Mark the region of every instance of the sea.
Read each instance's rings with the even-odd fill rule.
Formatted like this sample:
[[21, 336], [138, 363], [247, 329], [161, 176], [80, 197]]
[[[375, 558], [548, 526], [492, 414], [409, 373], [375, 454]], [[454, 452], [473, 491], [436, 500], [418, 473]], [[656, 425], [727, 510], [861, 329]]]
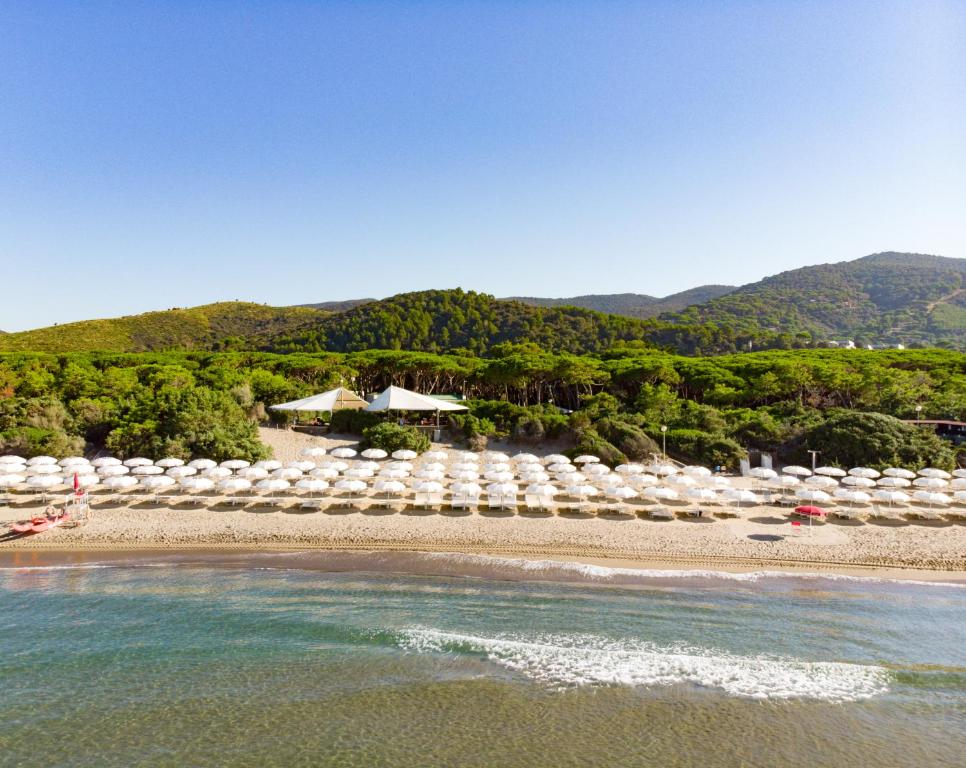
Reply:
[[0, 559], [0, 766], [521, 766], [610, 766], [913, 767], [966, 766], [966, 589], [963, 584], [806, 574], [636, 570], [458, 554], [304, 552], [86, 557], [76, 560]]

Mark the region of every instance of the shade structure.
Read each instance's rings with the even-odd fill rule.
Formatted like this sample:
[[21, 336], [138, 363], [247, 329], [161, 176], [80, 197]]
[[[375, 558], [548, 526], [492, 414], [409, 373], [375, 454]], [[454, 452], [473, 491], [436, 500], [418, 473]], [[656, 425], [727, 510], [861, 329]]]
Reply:
[[864, 488], [870, 488], [875, 486], [875, 480], [869, 477], [861, 475], [850, 475], [841, 479], [842, 484], [848, 486]]
[[574, 465], [567, 463], [555, 463], [548, 466], [549, 471], [559, 474], [567, 474], [576, 473], [577, 469]]
[[204, 458], [189, 461], [188, 465], [200, 471], [211, 469], [217, 466], [216, 462], [210, 459]]
[[126, 466], [132, 468], [143, 466], [149, 466], [153, 464], [152, 460], [142, 457], [135, 457], [127, 460], [122, 463]]
[[65, 484], [65, 480], [63, 476], [55, 474], [43, 474], [31, 476], [27, 478], [26, 483], [30, 488], [37, 488], [45, 490]]
[[606, 465], [590, 463], [583, 466], [583, 471], [586, 475], [599, 477], [610, 474], [611, 470]]
[[181, 481], [181, 488], [185, 491], [191, 493], [200, 493], [212, 490], [215, 486], [215, 481], [207, 477], [187, 477]]
[[679, 470], [675, 465], [664, 463], [657, 463], [646, 467], [646, 470], [651, 473], [660, 476], [669, 476], [677, 474]]
[[417, 452], [407, 449], [398, 449], [400, 450], [393, 451], [391, 455], [393, 459], [401, 461], [411, 461], [419, 456]]
[[778, 476], [776, 471], [770, 468], [764, 467], [755, 467], [750, 470], [749, 473], [752, 477], [763, 480], [772, 480]]
[[889, 477], [896, 477], [910, 480], [916, 478], [916, 473], [904, 468], [891, 467], [883, 470], [882, 474]]
[[221, 462], [220, 466], [232, 470], [237, 470], [246, 468], [250, 466], [250, 462], [242, 459], [232, 459]]
[[489, 463], [502, 463], [509, 462], [510, 458], [506, 453], [498, 451], [487, 450], [483, 454], [484, 459]]
[[155, 465], [167, 469], [183, 466], [186, 463], [182, 459], [175, 457], [169, 457], [156, 461]]
[[22, 457], [15, 455], [5, 455], [0, 457], [0, 465], [5, 464], [26, 464], [26, 460]]
[[684, 487], [692, 487], [698, 484], [698, 482], [694, 477], [681, 474], [679, 475], [670, 475], [665, 478], [665, 482], [669, 485]]
[[950, 482], [950, 487], [954, 490], [966, 490], [966, 478], [957, 477]]
[[903, 488], [911, 486], [911, 480], [903, 477], [888, 476], [877, 479], [877, 485], [886, 488]]
[[646, 488], [642, 491], [641, 495], [646, 498], [661, 500], [676, 500], [679, 498], [679, 494], [674, 489], [665, 487], [655, 486]]
[[140, 482], [141, 486], [150, 490], [159, 490], [172, 487], [178, 482], [173, 478], [163, 475], [152, 475], [143, 477]]
[[[25, 463], [30, 467], [41, 465], [57, 465], [57, 459], [50, 456], [36, 456], [31, 458]], [[151, 463], [149, 459], [147, 463]]]
[[878, 501], [883, 501], [892, 504], [899, 503], [904, 504], [910, 502], [910, 497], [905, 492], [896, 490], [878, 490], [873, 493], [873, 498]]
[[429, 470], [424, 468], [417, 471], [414, 475], [415, 478], [425, 481], [441, 481], [445, 479], [445, 473], [440, 470]]
[[951, 502], [951, 498], [947, 494], [924, 490], [914, 491], [913, 498], [916, 500], [934, 506], [946, 506]]
[[402, 494], [406, 489], [405, 484], [398, 480], [394, 479], [387, 479], [383, 478], [376, 481], [374, 486], [377, 491], [393, 495]]
[[557, 494], [559, 491], [554, 485], [546, 483], [532, 483], [527, 486], [525, 490], [525, 494], [543, 497], [551, 497]]
[[86, 458], [77, 456], [67, 457], [59, 461], [58, 464], [63, 467], [73, 467], [85, 465], [89, 465], [90, 463]]
[[807, 486], [818, 488], [829, 487], [833, 487], [837, 485], [837, 481], [833, 477], [817, 474], [807, 478], [804, 481]]
[[311, 493], [319, 493], [324, 491], [329, 488], [329, 484], [326, 480], [312, 477], [313, 478], [305, 478], [298, 480], [295, 486], [297, 489]]
[[5, 488], [5, 489], [17, 486], [25, 482], [26, 478], [25, 475], [13, 473], [6, 473], [4, 474], [0, 474], [0, 488]]
[[114, 465], [105, 465], [97, 468], [97, 473], [102, 477], [114, 477], [125, 476], [130, 473], [130, 469], [120, 464]]
[[637, 492], [626, 486], [609, 486], [604, 491], [605, 495], [613, 499], [624, 500], [637, 497]]
[[825, 516], [827, 514], [824, 509], [811, 505], [801, 505], [796, 507], [794, 511], [798, 514], [813, 517]]
[[503, 497], [512, 496], [514, 497], [518, 494], [519, 490], [518, 486], [512, 483], [499, 482], [497, 483], [493, 483], [487, 486], [487, 494], [492, 497]]
[[786, 466], [782, 469], [782, 474], [802, 477], [806, 477], [812, 475], [812, 471], [805, 467], [797, 465], [792, 465]]
[[618, 465], [615, 469], [615, 471], [623, 475], [639, 475], [644, 473], [644, 466], [640, 464], [632, 463]]
[[731, 501], [735, 502], [740, 506], [742, 503], [755, 504], [759, 503], [760, 499], [756, 494], [749, 490], [743, 489], [727, 489], [721, 493], [723, 497]]
[[[402, 480], [408, 478], [410, 475], [410, 471], [403, 469], [386, 468], [380, 472], [379, 476], [384, 480], [390, 479], [393, 480]], [[356, 477], [357, 475], [346, 473], [349, 477]]]
[[287, 469], [296, 469], [304, 473], [316, 468], [316, 464], [314, 462], [307, 460], [301, 461], [293, 461], [287, 462], [283, 467]]
[[62, 473], [63, 469], [55, 464], [38, 464], [40, 465], [28, 466], [26, 472], [29, 476], [54, 475]]
[[550, 479], [549, 474], [544, 472], [527, 472], [519, 474], [521, 481], [528, 483], [547, 483]]
[[921, 477], [943, 479], [947, 480], [951, 478], [951, 474], [944, 470], [930, 467], [928, 468], [919, 469], [918, 473]]
[[189, 466], [173, 466], [166, 470], [166, 474], [179, 480], [197, 474], [197, 469]]
[[232, 470], [222, 467], [211, 467], [213, 468], [205, 469], [202, 473], [203, 476], [216, 481], [232, 476]]
[[101, 480], [96, 474], [88, 473], [84, 474], [80, 473], [76, 473], [66, 478], [67, 484], [76, 487], [77, 489], [86, 488], [93, 488], [100, 484]]
[[479, 496], [482, 491], [482, 489], [480, 485], [474, 482], [456, 482], [450, 485], [450, 491], [454, 494], [458, 494], [466, 496]]
[[136, 478], [129, 475], [116, 475], [108, 477], [102, 481], [103, 485], [113, 490], [127, 489], [135, 487], [138, 483]]
[[326, 466], [319, 467], [310, 471], [310, 476], [316, 478], [328, 480], [332, 480], [338, 478], [339, 474], [338, 470], [332, 467]]
[[442, 483], [434, 480], [420, 480], [413, 484], [413, 489], [426, 493], [440, 493], [443, 489]]
[[237, 493], [251, 489], [252, 485], [251, 481], [245, 478], [239, 477], [233, 477], [220, 481], [218, 484], [219, 489], [228, 493]]
[[833, 493], [834, 498], [851, 503], [868, 503], [872, 498], [870, 494], [864, 491], [854, 490], [847, 488], [837, 488]]
[[656, 476], [648, 474], [636, 474], [625, 476], [628, 478], [628, 482], [634, 487], [639, 488], [650, 487], [658, 485], [660, 481]]
[[253, 466], [253, 468], [259, 468], [270, 472], [283, 466], [281, 462], [273, 459], [257, 461]]
[[486, 472], [483, 475], [486, 480], [499, 483], [504, 482], [510, 482], [514, 480], [515, 474], [510, 471], [492, 471]]
[[442, 450], [431, 450], [423, 454], [423, 458], [429, 461], [438, 462], [445, 462], [449, 459], [447, 452]]
[[937, 476], [925, 476], [916, 479], [912, 483], [914, 487], [930, 490], [938, 490], [948, 487], [949, 483], [947, 480]]
[[335, 487], [337, 490], [346, 491], [353, 494], [363, 492], [367, 487], [366, 483], [361, 480], [355, 479], [344, 479], [335, 483]]
[[810, 488], [801, 488], [796, 491], [796, 497], [801, 500], [805, 501], [820, 502], [827, 502], [831, 500], [831, 496], [824, 491]]
[[365, 410], [372, 412], [399, 411], [426, 411], [435, 412], [438, 421], [440, 412], [467, 411], [467, 407], [462, 405], [434, 398], [394, 386], [390, 386], [374, 399]]
[[272, 472], [271, 475], [273, 478], [286, 480], [287, 481], [295, 480], [301, 478], [304, 474], [302, 470], [294, 467], [283, 467]]
[[547, 465], [560, 464], [566, 464], [570, 463], [570, 459], [568, 457], [561, 454], [551, 454], [543, 458], [543, 463]]
[[165, 471], [164, 468], [152, 465], [142, 465], [134, 466], [131, 470], [131, 474], [136, 476], [143, 477], [159, 475], [163, 475]]
[[582, 484], [575, 484], [566, 486], [566, 493], [570, 496], [576, 498], [585, 498], [598, 495], [599, 491], [595, 486]]
[[512, 461], [517, 464], [526, 464], [539, 463], [539, 457], [531, 453], [517, 453], [512, 457]]
[[796, 476], [783, 474], [776, 479], [775, 482], [782, 487], [786, 488], [791, 487], [795, 487], [801, 484], [800, 478]]
[[357, 450], [343, 446], [330, 451], [330, 455], [338, 459], [345, 459], [354, 458], [357, 454]]
[[256, 486], [259, 489], [273, 494], [279, 491], [290, 489], [290, 483], [286, 480], [281, 478], [271, 477], [258, 482]]
[[681, 472], [692, 477], [701, 478], [710, 477], [712, 473], [710, 469], [703, 466], [693, 465], [689, 465], [682, 468]]
[[574, 463], [581, 464], [592, 464], [600, 462], [600, 458], [596, 456], [592, 455], [580, 455], [573, 459]]
[[369, 448], [362, 451], [361, 455], [365, 458], [371, 460], [387, 459], [388, 454], [385, 450], [377, 448]]
[[956, 468], [952, 473], [953, 476], [957, 478], [966, 478], [966, 469], [962, 468]]
[[308, 458], [316, 458], [324, 456], [327, 452], [325, 448], [320, 446], [306, 446], [299, 451], [299, 455]]
[[330, 412], [343, 409], [363, 409], [367, 407], [366, 401], [358, 395], [341, 386], [331, 390], [294, 401], [272, 405], [269, 409], [287, 411], [320, 412]]
[[269, 476], [269, 470], [262, 467], [251, 466], [253, 467], [243, 468], [236, 473], [236, 476], [251, 481], [257, 481], [265, 478]]
[[881, 473], [874, 469], [866, 467], [855, 467], [848, 470], [848, 474], [852, 476], [867, 478], [872, 479], [876, 479], [880, 477]]
[[112, 466], [122, 465], [121, 460], [114, 457], [108, 457], [110, 456], [97, 458], [91, 462], [93, 466], [98, 468]]
[[718, 496], [714, 491], [708, 488], [695, 487], [687, 489], [686, 494], [688, 498], [698, 501], [709, 502], [714, 502], [718, 501]]

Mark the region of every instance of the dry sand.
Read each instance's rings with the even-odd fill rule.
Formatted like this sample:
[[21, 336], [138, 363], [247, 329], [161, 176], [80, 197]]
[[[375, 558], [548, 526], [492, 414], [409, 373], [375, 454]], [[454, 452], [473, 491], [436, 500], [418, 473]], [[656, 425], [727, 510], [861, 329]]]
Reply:
[[[211, 549], [243, 550], [308, 548], [362, 550], [450, 551], [616, 564], [632, 567], [657, 566], [716, 569], [795, 568], [813, 571], [857, 572], [888, 568], [915, 569], [920, 579], [925, 571], [966, 572], [966, 525], [946, 521], [886, 524], [831, 522], [793, 530], [787, 518], [774, 507], [745, 508], [733, 520], [710, 517], [656, 521], [633, 516], [545, 515], [481, 511], [476, 513], [395, 511], [370, 508], [350, 512], [331, 499], [321, 511], [303, 511], [294, 500], [281, 509], [250, 505], [241, 509], [213, 502], [207, 507], [156, 505], [147, 499], [127, 506], [97, 506], [88, 521], [75, 527], [54, 529], [38, 536], [2, 541], [0, 551], [106, 550]], [[351, 438], [322, 440], [287, 431], [265, 430], [278, 434], [264, 436], [281, 460], [292, 459], [306, 443], [352, 443]], [[0, 523], [21, 519], [41, 511], [41, 507], [0, 507]]]

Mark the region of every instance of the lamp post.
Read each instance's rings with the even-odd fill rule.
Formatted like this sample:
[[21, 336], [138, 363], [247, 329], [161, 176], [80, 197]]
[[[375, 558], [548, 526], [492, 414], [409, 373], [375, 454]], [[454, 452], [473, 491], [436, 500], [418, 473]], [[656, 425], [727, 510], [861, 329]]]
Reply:
[[923, 407], [920, 403], [915, 408], [917, 416], [917, 426], [919, 426], [921, 422], [921, 414]]
[[666, 425], [662, 425], [660, 428], [662, 435], [662, 457], [665, 462], [667, 460], [666, 451], [666, 435], [668, 427]]
[[809, 450], [808, 453], [810, 453], [812, 458], [812, 470], [814, 474], [817, 464], [817, 457], [821, 452], [817, 450]]

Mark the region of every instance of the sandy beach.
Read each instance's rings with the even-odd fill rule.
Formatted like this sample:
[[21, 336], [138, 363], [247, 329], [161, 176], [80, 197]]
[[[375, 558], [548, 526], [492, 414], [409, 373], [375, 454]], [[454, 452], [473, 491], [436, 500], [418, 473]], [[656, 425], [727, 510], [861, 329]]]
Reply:
[[[29, 552], [230, 551], [324, 549], [329, 550], [458, 552], [617, 565], [636, 568], [698, 568], [722, 570], [785, 569], [849, 573], [885, 573], [884, 569], [902, 569], [924, 579], [931, 570], [944, 578], [966, 576], [966, 525], [949, 521], [878, 522], [834, 521], [793, 528], [784, 513], [774, 507], [744, 507], [733, 517], [706, 516], [662, 521], [637, 516], [476, 511], [428, 512], [367, 507], [351, 510], [337, 498], [327, 497], [321, 510], [304, 510], [295, 499], [278, 508], [251, 504], [237, 508], [210, 498], [204, 507], [186, 503], [156, 504], [149, 495], [144, 500], [119, 506], [96, 504], [86, 523], [0, 543], [0, 552], [19, 553], [18, 561]], [[301, 448], [320, 439], [282, 430], [263, 430], [263, 438], [281, 461], [293, 459]], [[0, 506], [0, 524], [22, 519], [42, 510], [41, 506]], [[350, 438], [326, 438], [326, 446], [352, 442]]]

